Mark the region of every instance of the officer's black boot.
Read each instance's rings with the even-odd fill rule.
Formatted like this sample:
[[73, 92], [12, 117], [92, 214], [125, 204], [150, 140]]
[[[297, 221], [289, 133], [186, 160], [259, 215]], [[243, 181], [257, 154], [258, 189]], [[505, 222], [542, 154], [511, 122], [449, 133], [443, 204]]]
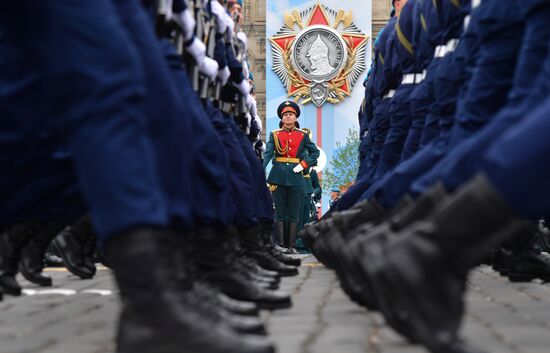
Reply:
[[63, 260], [67, 268], [70, 272], [83, 279], [91, 279], [95, 274], [96, 268], [92, 262], [90, 266], [90, 260], [86, 259], [85, 248], [86, 241], [91, 231], [89, 223], [85, 218], [82, 218], [72, 226], [66, 228], [54, 239], [52, 243], [54, 247]]
[[301, 259], [290, 256], [284, 253], [276, 248], [271, 241], [271, 235], [272, 223], [266, 222], [261, 224], [261, 235], [264, 246], [270, 254], [271, 254], [277, 259], [286, 265], [295, 266], [297, 267], [301, 265]]
[[297, 236], [297, 230], [298, 224], [293, 222], [289, 222], [289, 249], [291, 250], [292, 254], [298, 254], [297, 250], [295, 249]]
[[270, 271], [275, 271], [282, 276], [293, 276], [298, 274], [296, 267], [286, 265], [278, 260], [270, 253], [264, 245], [262, 238], [261, 227], [257, 226], [246, 229], [241, 229], [239, 233], [241, 243], [245, 253], [257, 261], [258, 265]]
[[230, 239], [231, 235], [224, 231], [215, 231], [211, 229], [204, 229], [197, 233], [195, 238], [197, 251], [196, 262], [199, 279], [209, 284], [223, 293], [230, 297], [238, 300], [255, 302], [260, 309], [270, 309], [287, 308], [291, 306], [291, 300], [288, 294], [277, 291], [272, 291], [261, 287], [254, 281], [236, 265], [237, 259], [232, 252], [231, 248]]
[[[511, 282], [528, 282], [534, 279], [538, 278], [546, 282], [550, 281], [550, 257], [546, 251], [543, 235], [534, 223], [528, 223], [525, 233], [519, 236], [501, 250], [503, 252], [509, 250], [508, 267], [501, 263], [501, 271], [507, 275]], [[501, 259], [502, 262], [506, 261]]]
[[43, 228], [33, 235], [27, 244], [22, 250], [19, 265], [19, 269], [22, 275], [30, 282], [43, 286], [52, 286], [52, 278], [41, 274], [44, 267], [44, 258], [48, 247], [52, 240], [58, 233], [64, 229], [64, 225], [57, 223], [53, 223], [49, 224], [46, 224]]
[[285, 222], [284, 222], [278, 221], [280, 222], [276, 222], [276, 230], [278, 242], [278, 244], [280, 247], [284, 248], [285, 244]]
[[38, 222], [26, 222], [7, 227], [0, 235], [0, 292], [14, 296], [20, 296], [22, 290], [15, 278], [18, 271], [18, 265], [22, 248], [27, 244], [31, 236], [41, 229], [42, 225]]
[[524, 224], [504, 202], [487, 179], [483, 176], [478, 176], [453, 195], [440, 204], [428, 220], [417, 222], [404, 229], [397, 238], [392, 239], [376, 256], [362, 260], [370, 262], [371, 280], [384, 317], [388, 319], [388, 323], [399, 332], [413, 340], [417, 340], [434, 353], [445, 352], [472, 352], [458, 339], [458, 331], [464, 311], [463, 299], [468, 271], [478, 264], [494, 247], [523, 230]]
[[167, 268], [176, 268], [174, 249], [174, 234], [165, 230], [150, 228], [142, 228], [126, 232], [110, 239], [106, 245], [106, 255], [114, 271], [116, 280], [120, 289], [123, 305], [119, 326], [117, 341], [117, 353], [164, 353], [197, 352], [222, 353], [229, 352], [270, 353], [275, 350], [265, 339], [235, 334], [228, 326], [216, 318], [205, 316], [205, 312], [195, 306], [196, 302], [192, 301], [182, 294], [176, 284], [182, 283], [174, 275], [174, 271], [166, 271]]

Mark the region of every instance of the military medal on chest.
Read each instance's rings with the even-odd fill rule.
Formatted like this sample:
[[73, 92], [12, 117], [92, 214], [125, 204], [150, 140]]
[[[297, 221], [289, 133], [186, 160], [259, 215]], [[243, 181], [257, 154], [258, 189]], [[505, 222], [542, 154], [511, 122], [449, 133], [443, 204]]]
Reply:
[[305, 11], [300, 12], [295, 10], [284, 13], [284, 25], [278, 33], [270, 39], [273, 58], [273, 69], [286, 88], [289, 97], [302, 104], [314, 103], [318, 108], [327, 102], [334, 104], [340, 103], [350, 94], [357, 80], [366, 67], [366, 47], [368, 36], [360, 31], [353, 22], [353, 16], [351, 11], [340, 10], [336, 11], [318, 3]]

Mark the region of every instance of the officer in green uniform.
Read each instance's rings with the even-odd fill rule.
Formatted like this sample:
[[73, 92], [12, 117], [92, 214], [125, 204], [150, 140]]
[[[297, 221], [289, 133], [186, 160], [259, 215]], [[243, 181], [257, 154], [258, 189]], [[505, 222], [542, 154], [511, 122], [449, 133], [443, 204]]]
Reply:
[[[304, 199], [302, 215], [298, 229], [298, 234], [302, 228], [303, 229], [304, 225], [313, 221], [312, 215], [316, 213], [316, 209], [315, 204], [320, 201], [321, 195], [321, 190], [317, 173], [314, 169], [310, 167], [303, 171], [304, 179]], [[312, 131], [308, 128], [301, 129], [306, 132], [311, 140], [312, 138]]]
[[282, 128], [271, 132], [264, 156], [264, 169], [271, 160], [273, 166], [266, 181], [272, 186], [275, 209], [275, 219], [279, 236], [279, 244], [283, 247], [285, 236], [285, 218], [288, 223], [288, 230], [289, 248], [293, 249], [295, 245], [298, 225], [302, 211], [304, 182], [303, 171], [317, 163], [320, 152], [306, 132], [297, 128], [297, 120], [300, 115], [300, 107], [292, 101], [285, 101], [278, 108], [277, 112], [282, 124]]

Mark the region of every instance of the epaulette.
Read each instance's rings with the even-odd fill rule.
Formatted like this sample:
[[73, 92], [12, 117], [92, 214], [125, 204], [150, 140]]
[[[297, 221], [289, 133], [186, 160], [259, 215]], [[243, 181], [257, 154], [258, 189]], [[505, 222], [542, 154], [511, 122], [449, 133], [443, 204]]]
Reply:
[[272, 133], [281, 131], [284, 129], [279, 128], [281, 129], [278, 129], [272, 130]]
[[307, 135], [309, 134], [305, 131], [301, 129], [296, 128], [296, 130], [302, 132], [302, 133]]

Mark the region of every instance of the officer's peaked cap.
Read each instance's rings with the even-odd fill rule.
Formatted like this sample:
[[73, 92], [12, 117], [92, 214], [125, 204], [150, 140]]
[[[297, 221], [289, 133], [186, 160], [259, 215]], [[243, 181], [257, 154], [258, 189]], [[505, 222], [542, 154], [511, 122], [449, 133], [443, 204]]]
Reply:
[[300, 110], [299, 106], [295, 103], [287, 100], [279, 105], [277, 112], [279, 118], [282, 119], [283, 114], [286, 112], [291, 111], [295, 113], [297, 118], [298, 117], [300, 116]]

